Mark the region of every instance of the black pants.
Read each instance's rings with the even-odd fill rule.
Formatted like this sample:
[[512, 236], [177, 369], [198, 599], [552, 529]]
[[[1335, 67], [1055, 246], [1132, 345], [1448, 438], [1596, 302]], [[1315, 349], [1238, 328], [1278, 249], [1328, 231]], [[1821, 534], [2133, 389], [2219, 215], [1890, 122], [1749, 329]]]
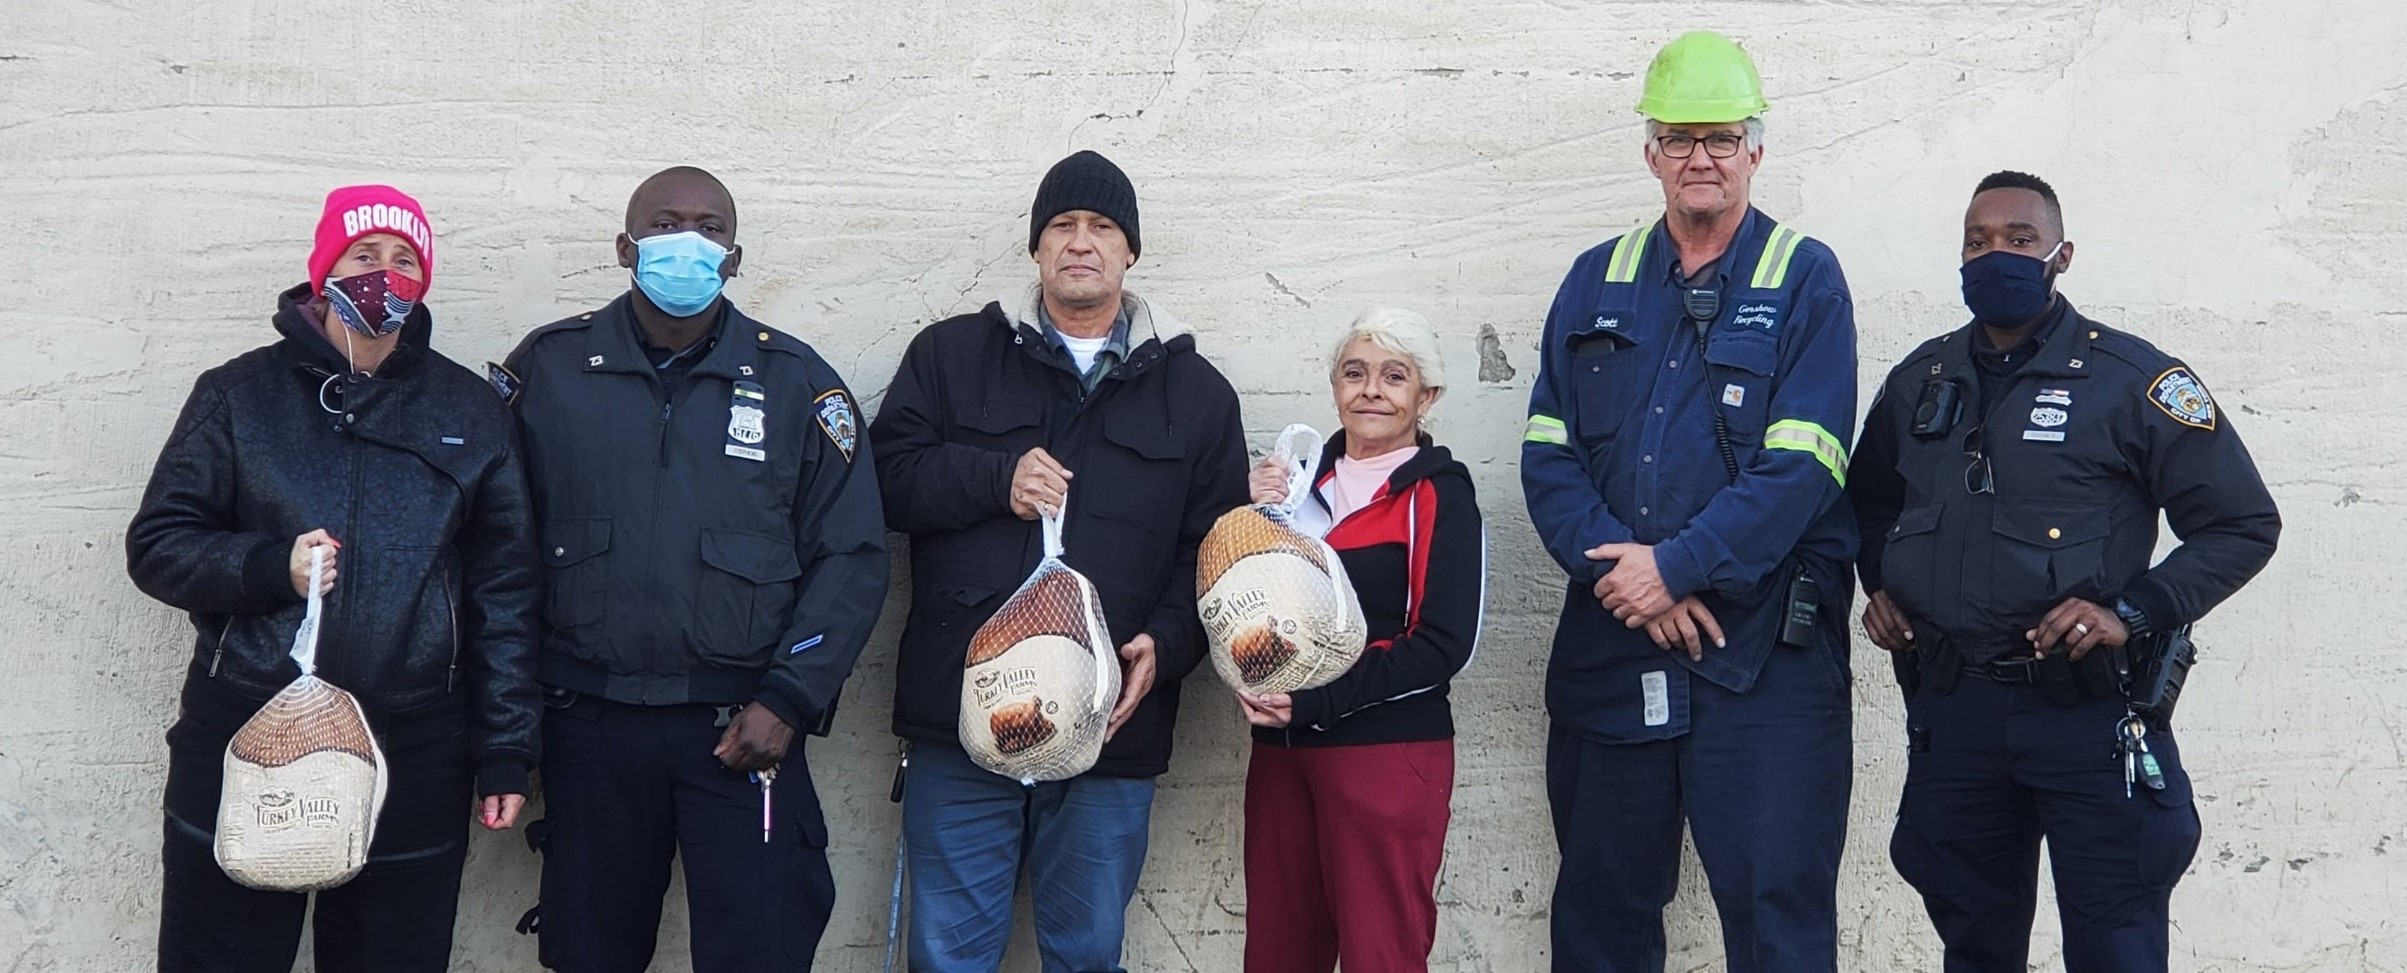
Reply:
[[539, 842], [544, 854], [539, 927], [542, 965], [568, 973], [641, 973], [652, 962], [672, 857], [682, 857], [690, 913], [692, 968], [720, 973], [808, 970], [832, 911], [835, 887], [826, 856], [827, 832], [798, 733], [773, 785], [771, 832], [764, 842], [760, 786], [723, 767], [712, 752], [722, 734], [715, 708], [706, 705], [638, 706], [552, 692], [547, 695], [542, 772], [547, 808]]
[[[345, 885], [318, 893], [313, 925], [316, 969], [329, 973], [430, 973], [447, 970], [471, 814], [473, 774], [463, 711], [447, 705], [438, 712], [393, 716], [368, 715], [387, 760], [388, 790], [365, 871]], [[309, 894], [250, 890], [227, 877], [214, 860], [213, 838], [227, 742], [261, 705], [197, 676], [186, 684], [182, 714], [167, 733], [170, 755], [165, 801], [164, 872], [158, 967], [161, 973], [288, 971], [296, 960]]]
[[2071, 973], [2142, 973], [2169, 969], [2169, 894], [2194, 857], [2201, 833], [2188, 776], [2171, 730], [2149, 732], [2146, 739], [2164, 774], [2165, 789], [2127, 788], [2113, 743], [2126, 704], [2110, 698], [2060, 706], [2039, 687], [2006, 685], [1967, 675], [1949, 695], [1925, 686], [1907, 705], [1910, 753], [1906, 783], [1890, 846], [1895, 868], [1920, 894], [1944, 944], [1947, 973], [2018, 973], [2028, 968], [2030, 934], [2037, 904], [2039, 852], [2044, 840], [2054, 873], [2056, 902], [2063, 930], [2063, 965]]

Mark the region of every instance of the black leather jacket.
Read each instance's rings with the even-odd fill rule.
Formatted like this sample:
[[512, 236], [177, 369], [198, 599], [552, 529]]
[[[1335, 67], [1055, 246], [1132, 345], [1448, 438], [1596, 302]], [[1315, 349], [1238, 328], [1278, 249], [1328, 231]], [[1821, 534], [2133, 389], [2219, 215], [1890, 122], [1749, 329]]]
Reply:
[[142, 591], [189, 614], [197, 632], [191, 673], [263, 701], [299, 675], [287, 652], [305, 607], [286, 574], [294, 537], [322, 527], [341, 543], [338, 582], [325, 601], [317, 674], [360, 698], [374, 725], [389, 717], [464, 708], [478, 756], [480, 793], [522, 793], [538, 751], [539, 695], [533, 675], [539, 588], [528, 495], [511, 416], [492, 386], [427, 347], [432, 321], [421, 307], [405, 327], [403, 343], [372, 377], [354, 376], [315, 325], [305, 285], [282, 294], [274, 323], [282, 338], [201, 375], [160, 455], [126, 539], [129, 575]]

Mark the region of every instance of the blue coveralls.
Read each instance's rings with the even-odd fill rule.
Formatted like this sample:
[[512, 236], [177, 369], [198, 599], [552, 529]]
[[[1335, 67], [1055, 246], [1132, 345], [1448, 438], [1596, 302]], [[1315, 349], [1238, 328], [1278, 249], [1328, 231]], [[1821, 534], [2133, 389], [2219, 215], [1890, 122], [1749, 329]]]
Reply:
[[[1555, 970], [1661, 971], [1666, 956], [1661, 911], [1675, 894], [1684, 818], [1693, 836], [1719, 910], [1730, 971], [1835, 969], [1835, 893], [1852, 773], [1847, 611], [1855, 521], [1841, 502], [1847, 460], [1840, 436], [1855, 417], [1855, 344], [1851, 297], [1830, 249], [1751, 209], [1718, 268], [1722, 306], [1703, 343], [1685, 315], [1676, 249], [1660, 222], [1586, 252], [1575, 263], [1548, 314], [1523, 450], [1523, 482], [1534, 528], [1568, 576], [1547, 677], [1549, 794], [1562, 863], [1552, 903]], [[1696, 663], [1612, 618], [1591, 592], [1612, 564], [1589, 561], [1583, 552], [1603, 543], [1649, 543], [1671, 596], [1700, 595], [1728, 637]], [[1798, 571], [1819, 584], [1820, 612], [1808, 648], [1778, 646], [1787, 593]], [[1735, 479], [1716, 440], [1715, 413], [1724, 420]]]
[[[2041, 841], [2049, 847], [2069, 973], [2163, 971], [2168, 967], [2167, 911], [2171, 890], [2192, 859], [2201, 833], [2191, 787], [2170, 727], [2153, 726], [2144, 738], [2163, 771], [2163, 789], [2126, 785], [2115, 730], [2130, 710], [2117, 674], [2073, 703], [2055, 702], [2035, 679], [2026, 633], [2068, 596], [2110, 607], [2125, 600], [2158, 632], [2189, 625], [2252, 578], [2272, 556], [2280, 515], [2238, 435], [2189, 368], [2142, 340], [2089, 321], [2060, 297], [2038, 329], [2036, 351], [2005, 374], [1979, 372], [1972, 325], [1929, 340], [1889, 373], [1867, 417], [1848, 491], [1863, 530], [1862, 575], [1867, 590], [1886, 592], [1915, 630], [1915, 686], [1906, 705], [1910, 764], [1890, 851], [1897, 870], [1920, 894], [1943, 942], [1949, 973], [2025, 971]], [[1961, 390], [1961, 414], [1918, 437], [1912, 431], [1925, 390], [1952, 383]], [[2160, 509], [2183, 543], [2152, 567]], [[2099, 648], [2089, 664], [2106, 665], [2117, 653]]]

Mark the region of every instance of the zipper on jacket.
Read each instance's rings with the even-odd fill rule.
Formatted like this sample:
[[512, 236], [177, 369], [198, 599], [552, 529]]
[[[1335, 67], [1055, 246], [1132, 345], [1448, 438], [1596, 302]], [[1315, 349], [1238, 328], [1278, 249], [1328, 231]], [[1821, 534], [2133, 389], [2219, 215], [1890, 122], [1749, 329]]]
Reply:
[[441, 590], [444, 601], [451, 634], [451, 652], [446, 684], [446, 693], [456, 692], [460, 650], [460, 644], [455, 602], [450, 593], [448, 561], [443, 561], [440, 568], [442, 586]]
[[[349, 445], [348, 451], [351, 461], [351, 480], [349, 502], [349, 515], [346, 529], [356, 541], [360, 518], [360, 498], [364, 476], [361, 439], [356, 432], [351, 430], [346, 422], [345, 437]], [[325, 674], [328, 668], [325, 657], [321, 655], [317, 668], [322, 679], [342, 685]], [[341, 616], [346, 622], [349, 616], [350, 599], [344, 598], [341, 604]], [[328, 640], [337, 645], [346, 644], [342, 639]], [[347, 625], [337, 629], [347, 633]], [[354, 587], [358, 584], [355, 573]]]
[[660, 416], [658, 443], [658, 465], [665, 467], [669, 457], [669, 439], [673, 402], [664, 400]]
[[221, 664], [227, 637], [233, 623], [233, 616], [229, 615], [221, 629], [220, 636], [215, 647], [207, 673], [207, 678], [214, 679], [217, 675]]

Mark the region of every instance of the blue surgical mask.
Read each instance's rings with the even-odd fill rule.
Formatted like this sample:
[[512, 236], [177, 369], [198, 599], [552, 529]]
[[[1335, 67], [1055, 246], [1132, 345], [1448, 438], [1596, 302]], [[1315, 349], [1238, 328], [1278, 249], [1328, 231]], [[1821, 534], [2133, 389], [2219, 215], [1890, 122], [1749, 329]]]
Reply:
[[633, 273], [634, 283], [657, 308], [674, 317], [689, 317], [707, 310], [720, 295], [724, 282], [720, 267], [731, 252], [697, 232], [687, 231], [634, 239], [638, 252]]
[[2045, 257], [2037, 258], [2005, 250], [1994, 250], [1963, 264], [1961, 268], [1963, 299], [1978, 324], [2001, 329], [2014, 329], [2031, 322], [2047, 309], [2052, 295], [2053, 261], [2063, 245], [2061, 241]]

